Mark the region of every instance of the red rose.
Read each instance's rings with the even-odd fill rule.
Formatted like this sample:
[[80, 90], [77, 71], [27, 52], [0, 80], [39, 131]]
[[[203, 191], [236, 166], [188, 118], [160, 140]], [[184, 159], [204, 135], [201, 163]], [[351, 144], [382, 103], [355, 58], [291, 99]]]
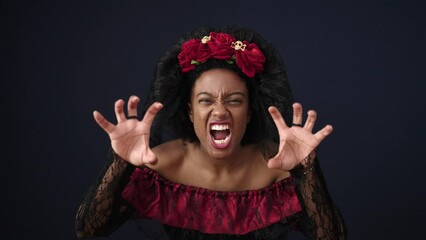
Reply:
[[211, 32], [210, 35], [211, 38], [208, 44], [211, 50], [212, 54], [212, 55], [215, 59], [222, 60], [232, 60], [232, 57], [234, 50], [231, 46], [231, 43], [236, 41], [233, 37], [228, 34], [224, 33], [219, 33]]
[[191, 62], [197, 58], [198, 48], [201, 43], [199, 39], [192, 39], [182, 44], [180, 55], [179, 53], [178, 57], [179, 63], [181, 67], [183, 72], [185, 73], [195, 69], [196, 65], [192, 64]]
[[263, 65], [265, 61], [265, 57], [256, 44], [252, 43], [237, 41], [230, 35], [225, 33], [219, 33], [211, 32], [209, 37], [206, 36], [203, 40], [199, 39], [192, 39], [182, 44], [181, 51], [178, 56], [179, 64], [181, 67], [183, 73], [191, 71], [195, 69], [197, 65], [203, 63], [212, 58], [223, 60], [236, 62], [237, 66], [241, 69], [244, 74], [251, 78], [257, 73], [261, 73], [263, 70]]
[[200, 43], [197, 50], [197, 57], [194, 59], [198, 62], [202, 63], [212, 58], [212, 54], [210, 49], [208, 45], [200, 42]]
[[247, 45], [246, 46], [244, 51], [240, 50], [236, 50], [235, 52], [236, 62], [238, 66], [242, 69], [242, 72], [251, 78], [254, 77], [255, 73], [261, 73], [263, 70], [263, 65], [265, 61], [265, 57], [261, 51], [256, 44], [252, 43], [251, 44], [246, 41], [242, 42]]

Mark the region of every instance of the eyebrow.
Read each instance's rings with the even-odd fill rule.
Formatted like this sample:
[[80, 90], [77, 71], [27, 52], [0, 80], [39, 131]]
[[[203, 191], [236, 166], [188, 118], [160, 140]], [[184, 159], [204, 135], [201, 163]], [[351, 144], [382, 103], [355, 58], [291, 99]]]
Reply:
[[[245, 94], [241, 92], [231, 92], [230, 94], [226, 94], [225, 97], [226, 98], [227, 98], [234, 95], [240, 95], [244, 97], [245, 97]], [[205, 95], [212, 96], [214, 95], [208, 92], [204, 91], [202, 92], [201, 92], [196, 95], [197, 97], [201, 95]]]

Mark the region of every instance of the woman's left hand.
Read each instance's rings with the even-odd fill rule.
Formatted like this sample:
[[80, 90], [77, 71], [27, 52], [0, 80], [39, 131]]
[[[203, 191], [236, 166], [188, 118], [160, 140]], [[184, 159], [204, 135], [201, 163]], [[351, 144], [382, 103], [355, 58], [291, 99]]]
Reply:
[[331, 125], [327, 125], [323, 128], [314, 134], [312, 132], [317, 116], [316, 112], [312, 110], [308, 111], [308, 116], [304, 125], [302, 125], [302, 116], [303, 112], [301, 103], [293, 103], [293, 121], [292, 126], [289, 127], [285, 122], [282, 116], [276, 107], [269, 107], [269, 111], [273, 119], [278, 130], [280, 141], [277, 155], [270, 159], [267, 167], [280, 169], [288, 171], [292, 169], [300, 163], [304, 165], [307, 163], [303, 160], [309, 156], [312, 157], [316, 157], [311, 155], [323, 139], [324, 139], [331, 133], [333, 129]]

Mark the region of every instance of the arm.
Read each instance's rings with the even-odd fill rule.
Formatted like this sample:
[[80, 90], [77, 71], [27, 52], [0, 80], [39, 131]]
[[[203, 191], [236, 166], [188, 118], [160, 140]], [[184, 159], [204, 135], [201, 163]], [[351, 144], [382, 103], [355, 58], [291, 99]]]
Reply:
[[104, 118], [102, 114], [96, 111], [93, 114], [95, 120], [98, 124], [108, 135], [111, 141], [112, 150], [110, 156], [110, 162], [102, 172], [91, 188], [81, 204], [76, 217], [76, 230], [78, 238], [109, 235], [126, 220], [134, 211], [131, 207], [127, 205], [121, 197], [121, 193], [124, 187], [128, 182], [131, 174], [136, 166], [142, 166], [147, 163], [156, 164], [157, 158], [149, 146], [150, 133], [150, 129], [155, 116], [162, 107], [161, 103], [153, 103], [147, 110], [142, 120], [137, 121], [137, 106], [139, 102], [139, 98], [135, 96], [131, 96], [127, 106], [128, 118], [124, 112], [124, 101], [120, 99], [115, 102], [115, 113], [118, 124], [113, 124]]
[[295, 180], [295, 190], [303, 210], [302, 217], [297, 225], [310, 239], [346, 239], [346, 231], [342, 217], [333, 203], [329, 194], [323, 177], [320, 169], [315, 150], [324, 138], [330, 135], [333, 129], [329, 124], [314, 134], [312, 132], [317, 116], [316, 112], [312, 110], [308, 112], [308, 116], [304, 125], [302, 125], [302, 107], [299, 103], [293, 104], [293, 125], [288, 127], [278, 110], [272, 106], [269, 110], [277, 128], [280, 138], [279, 148], [277, 155], [270, 159], [267, 167], [285, 170], [290, 172]]
[[134, 209], [125, 202], [121, 197], [122, 190], [129, 180], [131, 174], [135, 167], [120, 159], [111, 151], [108, 158], [109, 162], [102, 171], [100, 175], [92, 185], [82, 202], [77, 212], [75, 226], [78, 239], [79, 238], [83, 238], [101, 236], [107, 236], [117, 229], [120, 226], [131, 216], [134, 211]]
[[347, 239], [346, 230], [343, 218], [338, 209], [334, 204], [327, 189], [325, 181], [320, 168], [318, 159], [315, 155], [310, 161], [308, 168], [300, 165], [292, 170], [291, 171], [295, 186], [295, 190], [303, 211], [301, 223], [298, 225], [305, 235], [312, 239]]

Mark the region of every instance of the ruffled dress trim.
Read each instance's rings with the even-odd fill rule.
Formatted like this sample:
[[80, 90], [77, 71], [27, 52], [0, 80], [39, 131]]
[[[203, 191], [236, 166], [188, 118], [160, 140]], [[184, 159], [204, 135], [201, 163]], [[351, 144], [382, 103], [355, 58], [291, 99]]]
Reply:
[[129, 182], [122, 192], [122, 197], [130, 203], [137, 211], [137, 218], [151, 218], [168, 225], [181, 228], [199, 231], [204, 233], [213, 234], [244, 234], [267, 227], [278, 222], [287, 222], [288, 218], [297, 213], [301, 212], [301, 206], [294, 190], [293, 179], [289, 177], [262, 189], [243, 191], [213, 191], [203, 188], [174, 183], [162, 177], [152, 169], [144, 167], [135, 169]]

